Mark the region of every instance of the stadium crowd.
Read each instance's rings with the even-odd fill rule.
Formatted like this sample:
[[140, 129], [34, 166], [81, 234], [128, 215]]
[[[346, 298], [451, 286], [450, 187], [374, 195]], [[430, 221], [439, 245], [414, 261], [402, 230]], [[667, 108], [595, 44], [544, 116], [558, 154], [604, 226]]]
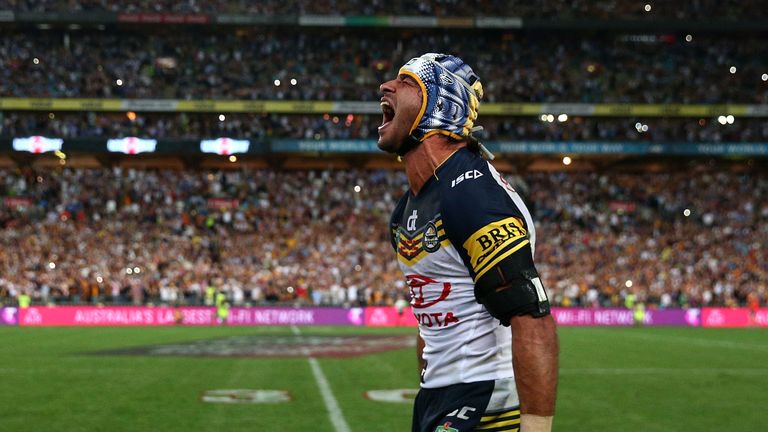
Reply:
[[[545, 2], [535, 2], [520, 0], [475, 0], [471, 1], [445, 0], [421, 0], [415, 3], [402, 0], [385, 1], [347, 0], [324, 0], [320, 1], [302, 0], [283, 1], [277, 0], [264, 0], [256, 2], [244, 0], [163, 0], [159, 1], [137, 0], [120, 1], [114, 0], [69, 0], [65, 2], [53, 0], [0, 0], [0, 10], [31, 12], [98, 12], [103, 11], [129, 13], [142, 12], [169, 13], [221, 13], [294, 15], [292, 14], [355, 15], [413, 15], [462, 17], [473, 16], [508, 16], [530, 18], [654, 19], [664, 18], [710, 20], [714, 18], [730, 20], [741, 19], [759, 19], [767, 17], [764, 5], [758, 0], [700, 0], [685, 2], [639, 2], [631, 0], [616, 0], [608, 2], [597, 2], [585, 0], [552, 0]], [[646, 3], [652, 6], [648, 11], [645, 7]]]
[[[160, 171], [111, 168], [36, 171], [28, 168], [0, 171], [0, 302], [11, 303], [24, 291], [39, 303], [202, 304], [208, 286], [225, 292], [233, 304], [292, 303], [326, 305], [383, 305], [407, 298], [407, 290], [388, 240], [387, 219], [407, 183], [402, 171]], [[472, 64], [483, 80], [487, 102], [768, 104], [768, 48], [758, 34], [621, 33], [506, 31], [328, 28], [131, 27], [106, 30], [16, 29], [0, 31], [0, 97], [377, 101], [379, 83], [392, 78], [403, 61], [427, 51], [452, 52]], [[562, 306], [618, 306], [629, 293], [657, 307], [768, 304], [768, 176], [763, 172], [714, 171], [703, 167], [682, 172], [644, 173], [529, 173], [509, 180], [528, 195], [538, 228], [537, 262], [554, 304]], [[186, 1], [104, 0], [0, 0], [0, 11], [86, 11], [179, 13], [401, 15], [627, 19], [765, 19], [767, 10], [760, 1], [710, 0], [653, 3], [650, 12], [634, 0], [554, 2], [425, 0], [416, 3], [349, 0], [247, 2], [243, 0]], [[4, 112], [0, 112], [0, 138], [41, 134], [63, 138], [135, 136], [190, 139], [206, 137], [335, 139], [374, 138], [380, 115], [335, 115], [49, 112]], [[767, 140], [768, 122], [741, 117], [726, 125], [713, 118], [572, 118], [562, 121], [530, 117], [481, 117], [483, 140], [602, 140], [710, 142]]]
[[[406, 297], [407, 289], [388, 240], [387, 217], [407, 183], [400, 171], [231, 171], [219, 172], [65, 168], [51, 171], [0, 170], [0, 300], [10, 304], [23, 291], [41, 303], [200, 304], [208, 286], [224, 291], [234, 305], [276, 303], [363, 305], [390, 304]], [[660, 307], [766, 304], [768, 295], [768, 177], [765, 172], [714, 171], [701, 167], [679, 172], [637, 174], [560, 172], [508, 177], [529, 198], [537, 227], [537, 263], [556, 306], [617, 306], [632, 292], [638, 299]]]
[[650, 35], [573, 33], [564, 38], [562, 33], [487, 31], [481, 33], [384, 29], [373, 32], [356, 29], [304, 29], [299, 31], [255, 28], [213, 32], [179, 29], [100, 31], [91, 30], [67, 31], [58, 30], [0, 33], [0, 97], [60, 97], [279, 100], [372, 101], [379, 100], [378, 84], [392, 78], [405, 60], [430, 51], [456, 53], [473, 66], [483, 80], [487, 102], [673, 103], [768, 104], [768, 46], [756, 35], [737, 36], [668, 34]]
[[[332, 114], [318, 115], [298, 115], [218, 113], [199, 114], [189, 113], [95, 113], [0, 112], [0, 137], [23, 137], [35, 135], [64, 138], [110, 138], [130, 136], [161, 139], [193, 139], [222, 136], [255, 139], [287, 138], [298, 139], [377, 139], [377, 126], [383, 121], [379, 115]], [[758, 118], [737, 118], [731, 123], [715, 118], [624, 118], [566, 117], [564, 121], [558, 120], [559, 115], [553, 115], [551, 121], [537, 117], [486, 117], [477, 123], [485, 128], [477, 135], [485, 140], [528, 140], [561, 141], [577, 140], [679, 142], [768, 142], [768, 122]]]

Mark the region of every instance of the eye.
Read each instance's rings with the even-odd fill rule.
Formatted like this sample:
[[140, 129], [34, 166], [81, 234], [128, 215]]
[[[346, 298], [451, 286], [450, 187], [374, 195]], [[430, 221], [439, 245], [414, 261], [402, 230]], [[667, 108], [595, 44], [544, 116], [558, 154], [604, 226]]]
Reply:
[[418, 84], [416, 82], [411, 76], [407, 75], [401, 75], [399, 78], [403, 83], [408, 85], [415, 86]]

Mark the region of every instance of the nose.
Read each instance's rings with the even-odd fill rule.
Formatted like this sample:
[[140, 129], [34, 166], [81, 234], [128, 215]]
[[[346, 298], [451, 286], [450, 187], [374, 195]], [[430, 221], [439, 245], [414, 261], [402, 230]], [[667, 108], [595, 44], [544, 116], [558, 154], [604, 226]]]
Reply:
[[387, 93], [391, 93], [395, 92], [395, 88], [393, 84], [396, 80], [391, 80], [381, 84], [379, 89], [381, 93], [385, 94]]

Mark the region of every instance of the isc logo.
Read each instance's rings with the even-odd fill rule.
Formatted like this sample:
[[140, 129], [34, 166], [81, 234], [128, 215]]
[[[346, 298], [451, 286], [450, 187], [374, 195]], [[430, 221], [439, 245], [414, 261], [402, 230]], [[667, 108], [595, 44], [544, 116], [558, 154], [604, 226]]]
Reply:
[[459, 184], [460, 183], [465, 180], [472, 179], [476, 179], [484, 175], [479, 171], [477, 170], [466, 171], [465, 173], [460, 175], [450, 183], [452, 188]]

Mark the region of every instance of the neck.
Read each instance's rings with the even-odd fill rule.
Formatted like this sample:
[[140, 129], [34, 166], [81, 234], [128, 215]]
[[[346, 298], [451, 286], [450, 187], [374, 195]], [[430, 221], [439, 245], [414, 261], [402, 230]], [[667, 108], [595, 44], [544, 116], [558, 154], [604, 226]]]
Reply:
[[406, 172], [408, 179], [410, 188], [413, 194], [417, 196], [421, 189], [430, 177], [435, 174], [436, 169], [452, 154], [459, 149], [466, 146], [466, 143], [462, 143], [450, 142], [448, 138], [442, 135], [434, 135], [429, 137], [415, 148], [403, 156]]

